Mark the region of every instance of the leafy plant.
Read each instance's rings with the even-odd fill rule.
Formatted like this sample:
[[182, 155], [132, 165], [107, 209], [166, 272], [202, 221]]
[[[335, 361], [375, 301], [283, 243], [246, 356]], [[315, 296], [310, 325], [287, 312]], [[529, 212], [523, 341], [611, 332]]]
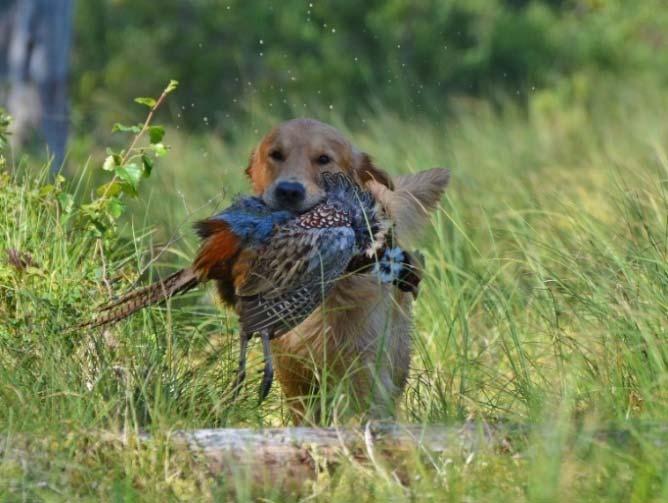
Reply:
[[[112, 179], [96, 188], [96, 198], [80, 207], [83, 223], [96, 237], [101, 237], [114, 229], [117, 221], [125, 209], [123, 200], [124, 196], [137, 197], [141, 180], [150, 176], [157, 158], [164, 156], [169, 149], [163, 142], [165, 131], [163, 126], [153, 124], [154, 115], [169, 94], [176, 90], [178, 82], [172, 79], [158, 98], [142, 97], [136, 98], [134, 102], [148, 107], [149, 111], [143, 123], [132, 125], [114, 124], [111, 132], [132, 135], [127, 148], [117, 151], [107, 148], [107, 156], [102, 164], [102, 169], [112, 174]], [[72, 208], [72, 196], [63, 191], [59, 196], [64, 213], [70, 213]], [[148, 135], [148, 145], [141, 142]]]

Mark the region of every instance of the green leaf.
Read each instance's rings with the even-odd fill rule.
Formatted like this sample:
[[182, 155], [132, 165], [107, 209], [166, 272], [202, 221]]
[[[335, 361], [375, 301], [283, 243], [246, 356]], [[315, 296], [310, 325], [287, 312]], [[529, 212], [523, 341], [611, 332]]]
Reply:
[[55, 192], [56, 191], [56, 187], [52, 184], [48, 184], [43, 186], [39, 189], [39, 196], [43, 198]]
[[172, 92], [177, 89], [178, 85], [179, 85], [178, 81], [174, 80], [170, 80], [170, 81], [164, 92], [166, 93], [164, 94], [168, 94]]
[[164, 136], [165, 132], [164, 128], [161, 126], [151, 126], [149, 129], [150, 144], [156, 144], [161, 142]]
[[136, 134], [138, 134], [141, 130], [141, 126], [139, 125], [134, 125], [130, 126], [124, 125], [120, 123], [115, 123], [112, 128], [112, 132], [118, 132], [116, 131], [126, 132], [130, 132]]
[[106, 171], [114, 171], [115, 167], [120, 166], [122, 162], [122, 158], [119, 154], [111, 153], [108, 148], [109, 155], [105, 158], [103, 164], [102, 169]]
[[162, 143], [157, 143], [153, 145], [154, 153], [155, 151], [156, 156], [160, 157], [166, 155], [167, 151], [167, 150], [166, 146]]
[[122, 184], [119, 180], [115, 180], [100, 186], [96, 191], [98, 197], [102, 197], [106, 195], [106, 197], [114, 197], [120, 194], [122, 190]]
[[132, 163], [124, 166], [118, 167], [115, 170], [115, 174], [122, 182], [122, 190], [130, 195], [134, 196], [138, 195], [138, 185], [143, 175], [141, 167], [136, 164]]
[[151, 158], [144, 154], [141, 156], [144, 169], [144, 177], [149, 177], [151, 173], [153, 168], [154, 162]]
[[118, 199], [114, 198], [114, 199], [109, 200], [108, 206], [108, 210], [111, 216], [115, 219], [119, 218], [122, 214], [125, 208], [124, 204]]
[[105, 159], [102, 166], [102, 169], [106, 171], [113, 171], [116, 166], [116, 163], [114, 159], [114, 156], [110, 155], [105, 158]]
[[150, 108], [153, 108], [156, 104], [157, 103], [155, 99], [154, 98], [146, 97], [138, 97], [133, 100], [137, 103], [144, 105]]
[[73, 210], [74, 204], [74, 197], [70, 194], [65, 192], [61, 192], [63, 193], [58, 194], [57, 198], [64, 213], [69, 213]]

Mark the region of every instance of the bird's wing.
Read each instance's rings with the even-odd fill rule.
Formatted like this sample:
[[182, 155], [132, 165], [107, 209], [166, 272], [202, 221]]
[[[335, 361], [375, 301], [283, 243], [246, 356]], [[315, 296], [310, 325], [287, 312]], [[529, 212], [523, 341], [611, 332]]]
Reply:
[[272, 339], [280, 336], [297, 326], [309, 316], [323, 302], [326, 292], [313, 288], [306, 287], [284, 292], [284, 295], [270, 297], [258, 296], [238, 298], [237, 306], [242, 334], [248, 337], [259, 332], [267, 331]]
[[338, 227], [303, 229], [294, 224], [279, 229], [267, 246], [257, 251], [249, 262], [242, 280], [237, 282], [236, 294], [245, 297], [260, 295], [267, 297], [283, 295], [286, 291], [295, 290], [312, 285], [334, 280], [344, 272], [353, 254], [355, 242], [354, 230], [349, 227]]
[[301, 232], [298, 238], [291, 232], [281, 232], [275, 236], [269, 247], [262, 252], [248, 274], [245, 281], [237, 291], [238, 299], [237, 308], [243, 333], [250, 335], [267, 329], [275, 337], [279, 336], [293, 328], [303, 321], [321, 304], [336, 280], [344, 274], [354, 251], [354, 233], [351, 227], [337, 227], [339, 228], [315, 229]]

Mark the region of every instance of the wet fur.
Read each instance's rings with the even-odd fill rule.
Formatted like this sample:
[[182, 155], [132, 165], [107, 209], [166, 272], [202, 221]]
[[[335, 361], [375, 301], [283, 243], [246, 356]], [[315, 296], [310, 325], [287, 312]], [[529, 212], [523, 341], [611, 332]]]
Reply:
[[[340, 280], [329, 295], [326, 303], [295, 329], [271, 343], [278, 379], [291, 407], [296, 422], [303, 422], [307, 397], [324, 384], [322, 380], [325, 373], [332, 384], [347, 390], [348, 410], [377, 418], [392, 417], [396, 401], [405, 386], [410, 362], [412, 318], [412, 296], [388, 285], [380, 285], [369, 275], [357, 274]], [[377, 200], [386, 207], [396, 225], [398, 240], [410, 249], [411, 242], [428, 221], [429, 214], [437, 205], [449, 180], [449, 172], [443, 168], [393, 178], [375, 165], [369, 155], [359, 151], [335, 128], [310, 119], [297, 119], [282, 124], [269, 133], [252, 153], [247, 170], [254, 192], [270, 205], [274, 204], [272, 190], [280, 180], [300, 181], [306, 189], [305, 205], [315, 205], [324, 195], [320, 180], [320, 170], [346, 173], [374, 193]], [[321, 166], [315, 161], [322, 152], [333, 158], [329, 166]], [[286, 158], [278, 163], [269, 154], [279, 148]]]

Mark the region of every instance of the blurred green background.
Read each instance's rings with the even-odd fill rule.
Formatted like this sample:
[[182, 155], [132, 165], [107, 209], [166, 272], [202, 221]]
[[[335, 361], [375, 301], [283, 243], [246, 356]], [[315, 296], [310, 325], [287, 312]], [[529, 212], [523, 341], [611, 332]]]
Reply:
[[420, 115], [439, 122], [447, 113], [450, 98], [468, 96], [497, 102], [509, 98], [525, 104], [537, 90], [558, 88], [562, 79], [582, 74], [586, 80], [602, 74], [606, 78], [633, 78], [649, 74], [665, 82], [668, 77], [668, 11], [663, 0], [475, 0], [303, 1], [261, 2], [200, 0], [196, 1], [87, 0], [76, 3], [72, 78], [73, 120], [76, 131], [85, 132], [102, 125], [106, 129], [133, 97], [157, 92], [170, 77], [182, 83], [177, 97], [170, 102], [172, 122], [190, 130], [235, 131], [245, 114], [266, 113], [286, 117], [330, 108], [356, 125], [375, 107], [384, 106], [410, 119]]

